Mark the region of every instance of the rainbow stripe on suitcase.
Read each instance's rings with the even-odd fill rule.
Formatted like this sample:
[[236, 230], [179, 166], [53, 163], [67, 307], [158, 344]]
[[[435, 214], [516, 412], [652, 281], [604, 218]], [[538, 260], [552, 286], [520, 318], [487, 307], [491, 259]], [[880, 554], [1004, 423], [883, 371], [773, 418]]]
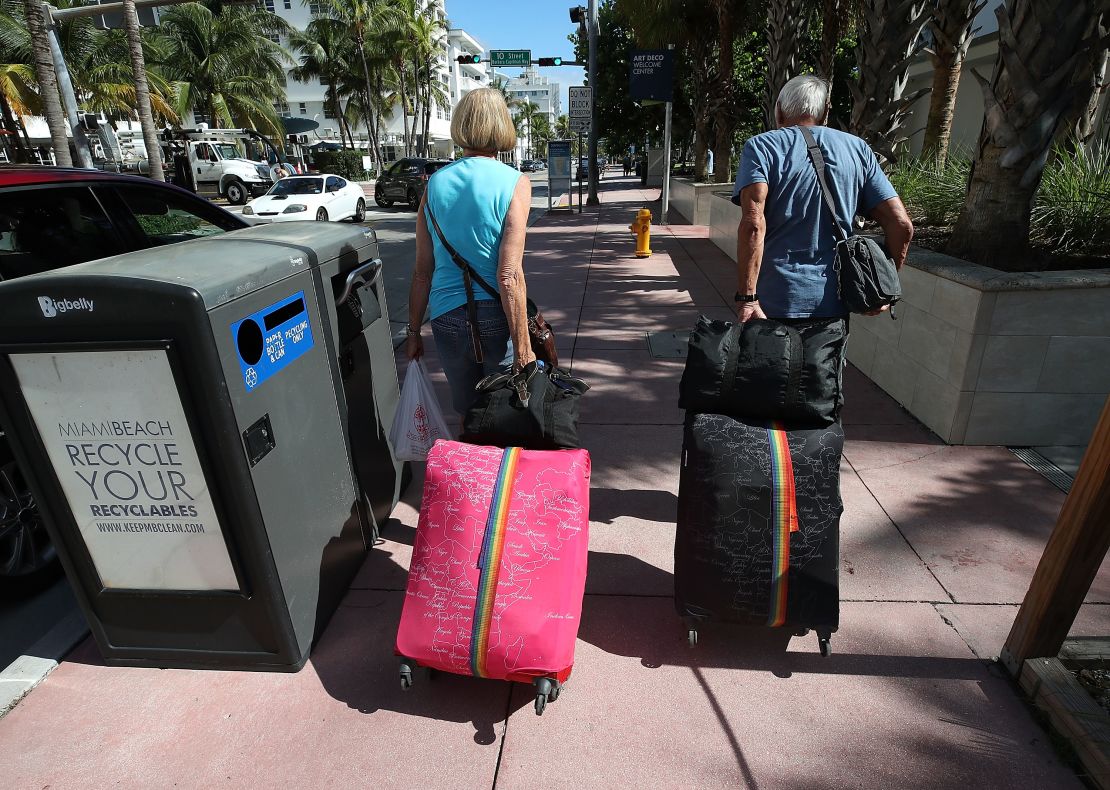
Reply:
[[471, 673], [478, 677], [487, 677], [486, 662], [490, 626], [493, 612], [508, 520], [513, 486], [521, 448], [507, 448], [504, 453], [495, 485], [478, 565], [481, 572], [475, 604], [471, 648]]
[[793, 467], [787, 435], [781, 424], [775, 421], [767, 431], [770, 448], [772, 488], [771, 530], [772, 534], [772, 583], [771, 602], [767, 625], [774, 627], [785, 625], [787, 615], [790, 533], [798, 531], [798, 521]]

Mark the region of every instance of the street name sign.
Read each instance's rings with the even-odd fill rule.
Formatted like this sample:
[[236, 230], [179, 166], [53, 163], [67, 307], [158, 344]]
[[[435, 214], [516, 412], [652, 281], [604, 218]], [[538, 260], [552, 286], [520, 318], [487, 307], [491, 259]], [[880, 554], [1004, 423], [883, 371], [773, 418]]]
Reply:
[[530, 50], [490, 50], [490, 65], [493, 67], [517, 67], [515, 66], [527, 67], [531, 61], [531, 54]]
[[672, 101], [673, 87], [673, 50], [633, 50], [630, 54], [630, 71], [629, 94], [630, 98], [637, 101], [650, 100], [668, 102]]
[[571, 86], [569, 89], [569, 118], [573, 120], [577, 118], [590, 118], [592, 107], [592, 88], [588, 86]]

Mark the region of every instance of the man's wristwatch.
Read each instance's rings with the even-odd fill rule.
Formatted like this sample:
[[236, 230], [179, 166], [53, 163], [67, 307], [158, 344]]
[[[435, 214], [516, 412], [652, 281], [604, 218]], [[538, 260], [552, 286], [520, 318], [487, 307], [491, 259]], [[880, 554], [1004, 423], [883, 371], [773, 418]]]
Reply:
[[406, 337], [412, 338], [413, 337], [420, 337], [420, 332], [419, 328], [414, 329], [411, 324], [406, 324]]
[[740, 292], [736, 292], [734, 296], [734, 302], [754, 302], [758, 301], [758, 294], [754, 293], [748, 294], [741, 294]]

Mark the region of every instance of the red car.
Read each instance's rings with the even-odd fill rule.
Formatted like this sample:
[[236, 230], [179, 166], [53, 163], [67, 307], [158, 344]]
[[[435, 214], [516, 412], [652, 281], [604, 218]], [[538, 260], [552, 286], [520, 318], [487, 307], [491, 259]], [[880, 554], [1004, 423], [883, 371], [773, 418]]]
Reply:
[[[0, 166], [0, 281], [136, 250], [232, 231], [249, 226], [244, 220], [183, 189], [147, 178], [86, 170], [33, 166]], [[28, 486], [15, 461], [0, 424], [0, 584], [25, 586], [56, 570], [56, 556]]]

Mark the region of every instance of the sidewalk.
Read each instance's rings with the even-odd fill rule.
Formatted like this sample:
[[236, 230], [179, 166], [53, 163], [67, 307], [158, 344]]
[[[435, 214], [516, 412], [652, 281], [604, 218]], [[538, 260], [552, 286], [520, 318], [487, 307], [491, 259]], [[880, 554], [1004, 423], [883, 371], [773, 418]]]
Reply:
[[[13, 788], [151, 787], [602, 788], [1080, 788], [1074, 770], [1062, 764], [1008, 678], [988, 660], [1000, 649], [1064, 497], [1004, 448], [947, 447], [854, 370], [848, 370], [841, 554], [842, 619], [829, 659], [818, 656], [816, 637], [794, 638], [777, 631], [704, 630], [698, 648], [690, 650], [672, 604], [672, 556], [682, 414], [675, 404], [683, 360], [652, 358], [644, 333], [690, 328], [699, 312], [729, 318], [735, 266], [695, 226], [654, 227], [651, 259], [637, 260], [628, 226], [636, 209], [659, 193], [632, 187], [634, 180], [609, 178], [598, 210], [544, 217], [529, 232], [526, 266], [529, 290], [557, 331], [561, 358], [594, 387], [583, 401], [581, 434], [593, 458], [589, 578], [574, 674], [557, 702], [535, 717], [529, 688], [443, 674], [402, 694], [392, 647], [417, 517], [421, 479], [416, 479], [304, 669], [296, 675], [105, 668], [86, 642], [0, 723], [0, 785]], [[1110, 573], [1102, 569], [1074, 630], [1079, 635], [1110, 635]], [[446, 394], [430, 340], [429, 360], [445, 400]]]

